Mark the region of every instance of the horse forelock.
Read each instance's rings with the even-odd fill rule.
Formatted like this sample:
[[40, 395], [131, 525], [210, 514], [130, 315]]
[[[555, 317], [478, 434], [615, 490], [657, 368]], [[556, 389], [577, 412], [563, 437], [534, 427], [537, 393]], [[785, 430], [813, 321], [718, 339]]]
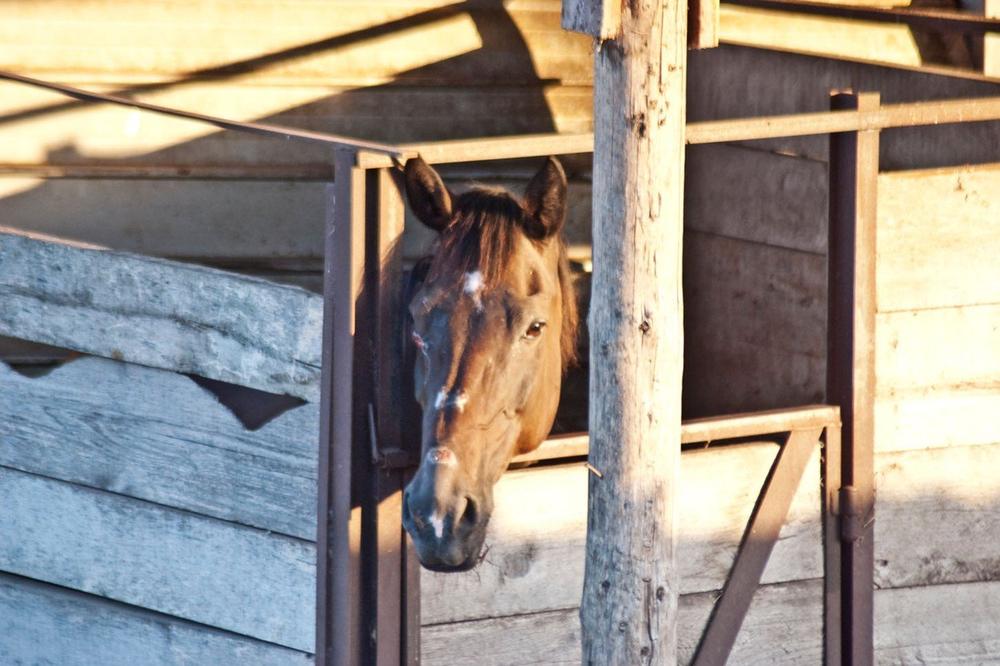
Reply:
[[[521, 236], [536, 244], [540, 242], [530, 238], [524, 231], [526, 213], [516, 198], [504, 190], [477, 187], [456, 197], [453, 220], [441, 233], [430, 267], [427, 279], [436, 282], [449, 279], [460, 290], [469, 274], [479, 273], [483, 289], [494, 288], [502, 282], [506, 272], [514, 265], [513, 259]], [[560, 343], [563, 368], [575, 363], [579, 322], [575, 294], [563, 240], [560, 236], [551, 240], [559, 245], [558, 280], [562, 298], [562, 331]]]

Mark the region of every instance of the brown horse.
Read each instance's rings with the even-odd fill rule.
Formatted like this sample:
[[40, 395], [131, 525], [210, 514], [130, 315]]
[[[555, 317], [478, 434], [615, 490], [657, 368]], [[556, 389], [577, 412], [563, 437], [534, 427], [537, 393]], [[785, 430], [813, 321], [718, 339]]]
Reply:
[[566, 216], [566, 177], [558, 161], [550, 157], [529, 184], [522, 200], [503, 190], [478, 188], [456, 195], [448, 191], [438, 174], [420, 158], [409, 160], [405, 167], [406, 192], [411, 208], [423, 223], [440, 233], [423, 283], [411, 300], [412, 340], [417, 352], [414, 375], [416, 397], [422, 408], [422, 460], [404, 495], [403, 519], [423, 566], [438, 571], [466, 570], [477, 564], [493, 506], [493, 488], [514, 455], [534, 450], [548, 435], [557, 410], [564, 368], [574, 359], [578, 317], [561, 230]]

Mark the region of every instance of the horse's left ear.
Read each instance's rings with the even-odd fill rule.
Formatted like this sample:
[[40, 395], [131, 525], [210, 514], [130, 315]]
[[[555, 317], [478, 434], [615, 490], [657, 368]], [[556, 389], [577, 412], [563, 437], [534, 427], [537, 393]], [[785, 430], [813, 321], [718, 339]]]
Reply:
[[567, 199], [567, 179], [561, 164], [553, 157], [548, 157], [543, 166], [528, 184], [525, 194], [525, 207], [529, 218], [525, 226], [529, 236], [540, 240], [554, 235], [561, 231], [566, 217]]

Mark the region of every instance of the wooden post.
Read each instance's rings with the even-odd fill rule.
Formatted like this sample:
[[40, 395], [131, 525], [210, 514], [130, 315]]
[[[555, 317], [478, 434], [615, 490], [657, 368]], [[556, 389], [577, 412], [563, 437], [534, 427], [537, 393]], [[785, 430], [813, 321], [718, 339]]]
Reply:
[[[679, 470], [681, 382], [683, 354], [681, 274], [687, 26], [687, 0], [642, 0], [626, 3], [609, 0], [620, 7], [621, 33], [598, 44], [595, 57], [595, 144], [593, 178], [593, 275], [590, 326], [591, 343], [589, 511], [585, 577], [581, 613], [584, 663], [592, 664], [675, 664], [678, 583], [675, 562], [675, 496]], [[591, 35], [602, 36], [601, 26], [594, 25]], [[606, 16], [599, 7], [588, 15]]]
[[[1000, 33], [994, 32], [988, 32], [983, 35], [983, 72], [986, 76], [995, 77], [1000, 77]], [[984, 12], [985, 16], [993, 18], [1000, 18], [1000, 0], [984, 0]]]

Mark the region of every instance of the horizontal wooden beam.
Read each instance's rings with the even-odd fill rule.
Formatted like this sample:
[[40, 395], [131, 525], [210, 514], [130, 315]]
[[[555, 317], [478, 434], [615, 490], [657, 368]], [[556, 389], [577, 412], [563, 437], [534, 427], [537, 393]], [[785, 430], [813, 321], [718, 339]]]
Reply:
[[914, 28], [938, 31], [981, 33], [992, 30], [1000, 30], [1000, 19], [964, 11], [934, 8], [904, 7], [868, 7], [817, 2], [806, 0], [728, 0], [726, 4], [753, 7], [824, 16], [880, 21], [904, 24]]
[[[682, 423], [681, 443], [686, 444], [744, 437], [752, 437], [798, 430], [820, 428], [840, 422], [839, 408], [831, 405], [809, 405], [798, 407], [702, 418], [688, 420]], [[589, 448], [588, 434], [573, 434], [548, 438], [537, 450], [513, 457], [512, 464], [586, 456]]]
[[273, 393], [293, 395], [313, 402], [319, 394], [321, 297], [304, 290], [218, 270], [108, 250], [0, 227], [0, 334], [176, 372], [189, 373]]

